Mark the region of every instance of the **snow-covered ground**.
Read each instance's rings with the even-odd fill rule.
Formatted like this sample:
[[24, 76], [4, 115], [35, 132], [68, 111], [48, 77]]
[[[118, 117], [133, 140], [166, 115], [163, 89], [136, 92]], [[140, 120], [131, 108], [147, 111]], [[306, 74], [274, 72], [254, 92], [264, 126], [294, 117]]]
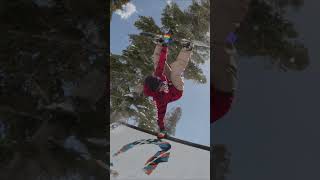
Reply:
[[[141, 180], [145, 179], [152, 180], [176, 180], [180, 179], [199, 180], [210, 180], [210, 151], [204, 150], [164, 139], [163, 142], [168, 142], [171, 146], [168, 162], [159, 163], [158, 165], [150, 175], [145, 174], [143, 170], [146, 161], [161, 149], [157, 145], [149, 143], [138, 145], [116, 156], [111, 158], [112, 165], [111, 169], [118, 172], [118, 177], [110, 177], [111, 179], [118, 180]], [[157, 138], [152, 135], [133, 129], [124, 125], [118, 125], [119, 126], [114, 126], [110, 131], [110, 154], [112, 155], [120, 150], [123, 146], [136, 141], [144, 139], [145, 140], [153, 140]]]

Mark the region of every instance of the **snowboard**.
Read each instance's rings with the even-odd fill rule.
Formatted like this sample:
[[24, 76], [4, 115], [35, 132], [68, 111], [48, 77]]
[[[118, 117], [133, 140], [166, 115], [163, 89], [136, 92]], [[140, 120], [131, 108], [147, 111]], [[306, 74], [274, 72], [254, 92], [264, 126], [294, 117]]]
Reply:
[[170, 35], [167, 33], [163, 35], [155, 34], [156, 33], [145, 32], [141, 32], [140, 35], [148, 37], [152, 39], [153, 40], [157, 40], [162, 39], [165, 44], [169, 45], [173, 42], [176, 42], [181, 45], [185, 43], [192, 43], [193, 45], [194, 46], [208, 48], [210, 48], [210, 46], [200, 41], [186, 39], [184, 38], [180, 39], [172, 37], [173, 36], [169, 37]]

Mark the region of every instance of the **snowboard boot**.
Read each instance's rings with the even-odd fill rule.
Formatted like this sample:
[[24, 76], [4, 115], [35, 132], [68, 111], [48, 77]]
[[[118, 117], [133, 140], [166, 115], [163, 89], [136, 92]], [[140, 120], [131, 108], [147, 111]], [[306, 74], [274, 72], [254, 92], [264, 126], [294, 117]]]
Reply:
[[163, 45], [164, 44], [164, 40], [162, 36], [160, 35], [158, 35], [154, 37], [153, 42], [155, 44], [159, 45]]
[[182, 39], [181, 42], [182, 47], [187, 51], [191, 51], [193, 48], [193, 43], [191, 41], [184, 39]]
[[160, 139], [165, 138], [167, 134], [167, 132], [163, 129], [164, 130], [160, 130], [160, 132], [159, 132], [157, 137]]

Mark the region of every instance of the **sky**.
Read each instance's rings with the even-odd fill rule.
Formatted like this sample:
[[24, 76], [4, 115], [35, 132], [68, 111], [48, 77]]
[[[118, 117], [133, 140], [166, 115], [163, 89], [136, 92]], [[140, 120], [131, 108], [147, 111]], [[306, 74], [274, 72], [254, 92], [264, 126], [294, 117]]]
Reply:
[[320, 87], [320, 54], [318, 42], [320, 41], [320, 27], [319, 23], [315, 23], [315, 19], [319, 14], [320, 1], [314, 0], [307, 0], [302, 8], [298, 11], [291, 9], [286, 17], [294, 23], [296, 29], [300, 35], [300, 39], [309, 50], [311, 64], [305, 71], [299, 72], [279, 72], [271, 70], [264, 70], [263, 65], [258, 59], [253, 59], [239, 58], [239, 86], [236, 96], [236, 101], [230, 113], [212, 127], [212, 135], [211, 139], [213, 144], [226, 144], [231, 154], [231, 173], [226, 180], [279, 180], [288, 179], [292, 180], [311, 179], [319, 179], [320, 143], [319, 143], [320, 135], [319, 129], [320, 125], [319, 97]]
[[[175, 137], [192, 142], [209, 146], [210, 142], [210, 93], [210, 68], [209, 60], [207, 63], [202, 66], [205, 74], [208, 80], [206, 84], [195, 84], [193, 81], [185, 80], [185, 90], [182, 98], [168, 105], [168, 111], [175, 107], [181, 107], [182, 111], [182, 116], [177, 125]], [[171, 0], [173, 1], [165, 0], [134, 0], [124, 6], [124, 11], [119, 11], [114, 13], [112, 19], [110, 27], [110, 49], [112, 53], [121, 54], [121, 51], [129, 45], [128, 34], [136, 34], [140, 32], [135, 28], [134, 23], [140, 15], [147, 16], [151, 16], [155, 21], [157, 25], [161, 27], [161, 14], [164, 7], [171, 2], [176, 2], [181, 9], [186, 9], [191, 4], [192, 0]]]

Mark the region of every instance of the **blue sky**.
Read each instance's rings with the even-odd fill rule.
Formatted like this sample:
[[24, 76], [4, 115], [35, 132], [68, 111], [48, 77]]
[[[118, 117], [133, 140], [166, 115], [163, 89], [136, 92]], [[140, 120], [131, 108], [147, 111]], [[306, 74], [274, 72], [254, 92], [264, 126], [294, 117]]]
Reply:
[[[210, 143], [210, 85], [210, 65], [208, 60], [202, 67], [208, 81], [207, 84], [195, 84], [193, 81], [185, 80], [185, 87], [184, 96], [177, 101], [169, 104], [168, 110], [178, 106], [182, 108], [182, 116], [176, 128], [176, 137], [182, 139], [196, 143], [207, 145], [211, 144]], [[114, 13], [112, 18], [110, 30], [110, 49], [112, 53], [121, 54], [121, 51], [129, 45], [128, 34], [136, 34], [140, 32], [135, 28], [134, 23], [137, 19], [139, 15], [150, 16], [154, 19], [157, 25], [161, 27], [161, 14], [163, 9], [168, 3], [173, 2], [177, 3], [181, 9], [186, 9], [191, 4], [192, 0], [175, 0], [171, 1], [165, 0], [133, 0], [125, 7], [123, 12]]]

